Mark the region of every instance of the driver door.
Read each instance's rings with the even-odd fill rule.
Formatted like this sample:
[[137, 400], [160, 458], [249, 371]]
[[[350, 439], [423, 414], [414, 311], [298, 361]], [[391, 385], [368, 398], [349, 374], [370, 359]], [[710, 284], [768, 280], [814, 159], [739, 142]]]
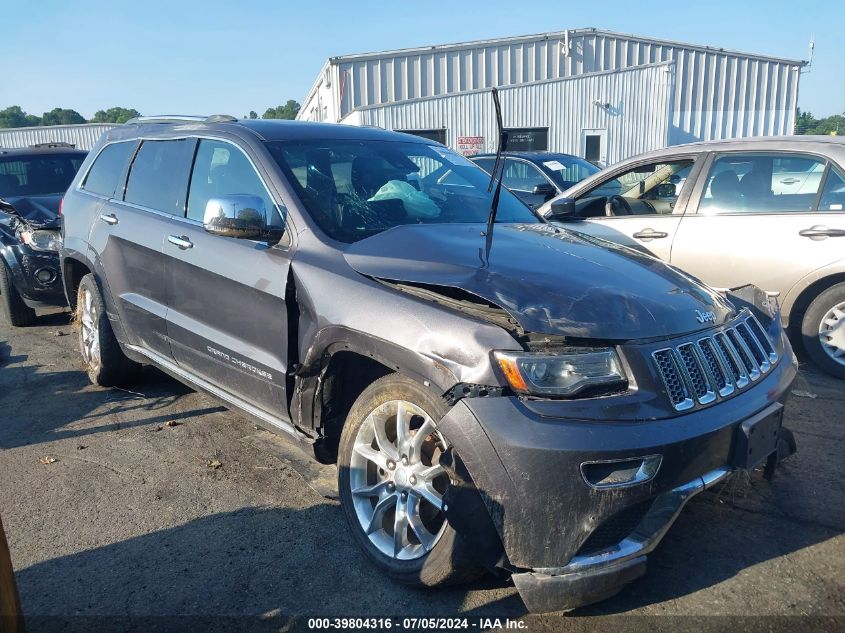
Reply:
[[576, 201], [579, 219], [566, 223], [567, 228], [631, 247], [669, 262], [673, 242], [696, 176], [700, 169], [700, 155], [686, 155], [638, 163], [613, 172], [596, 186], [578, 195]]

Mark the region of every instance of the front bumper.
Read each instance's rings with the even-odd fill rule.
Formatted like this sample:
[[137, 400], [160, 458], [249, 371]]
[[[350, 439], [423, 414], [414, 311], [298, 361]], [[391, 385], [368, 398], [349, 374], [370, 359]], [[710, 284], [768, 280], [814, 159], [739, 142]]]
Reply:
[[[479, 492], [504, 549], [506, 566], [531, 611], [567, 610], [608, 597], [645, 571], [645, 557], [659, 542], [689, 498], [728, 475], [739, 424], [785, 401], [797, 371], [788, 344], [779, 363], [750, 389], [716, 405], [666, 419], [632, 422], [581, 420], [550, 416], [545, 406], [542, 415], [531, 404], [509, 397], [470, 398], [459, 401], [438, 425], [462, 459]], [[582, 463], [632, 459], [655, 454], [663, 458], [655, 477], [632, 486], [601, 489], [588, 485], [581, 473]], [[638, 508], [643, 510], [615, 542], [591, 549], [589, 538]], [[455, 517], [454, 525], [467, 525], [466, 517]], [[450, 503], [447, 516], [460, 510]]]
[[24, 244], [2, 246], [2, 257], [11, 274], [13, 283], [24, 301], [29, 307], [54, 306], [67, 306], [61, 279], [58, 253], [37, 251]]

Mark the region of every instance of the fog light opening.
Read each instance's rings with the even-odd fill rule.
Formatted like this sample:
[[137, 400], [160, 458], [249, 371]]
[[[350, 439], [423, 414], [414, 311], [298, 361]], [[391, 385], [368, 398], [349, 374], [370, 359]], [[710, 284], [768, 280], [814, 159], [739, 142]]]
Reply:
[[56, 272], [50, 268], [39, 268], [35, 273], [35, 278], [40, 282], [44, 284], [48, 284], [53, 282], [57, 276]]
[[627, 458], [615, 460], [604, 460], [590, 461], [582, 463], [580, 469], [585, 482], [592, 488], [601, 489], [607, 489], [618, 488], [646, 483], [656, 476], [662, 461], [662, 455], [651, 455], [641, 457]]

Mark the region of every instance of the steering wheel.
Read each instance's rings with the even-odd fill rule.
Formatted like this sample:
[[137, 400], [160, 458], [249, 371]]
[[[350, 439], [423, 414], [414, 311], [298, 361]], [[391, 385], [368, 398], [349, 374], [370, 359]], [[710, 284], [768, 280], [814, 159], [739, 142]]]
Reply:
[[633, 215], [633, 210], [630, 203], [625, 197], [618, 195], [612, 195], [607, 198], [605, 205], [605, 216], [610, 217], [628, 215]]

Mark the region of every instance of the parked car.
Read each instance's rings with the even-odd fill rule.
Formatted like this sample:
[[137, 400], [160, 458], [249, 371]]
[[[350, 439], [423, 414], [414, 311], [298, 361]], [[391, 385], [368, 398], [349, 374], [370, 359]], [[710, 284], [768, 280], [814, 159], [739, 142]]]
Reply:
[[798, 334], [809, 357], [830, 374], [845, 379], [845, 139], [825, 136], [796, 136], [703, 143], [672, 147], [626, 160], [576, 185], [540, 210], [543, 214], [557, 213], [554, 219], [570, 229], [640, 249], [693, 274], [711, 286], [727, 288], [750, 282], [776, 295], [782, 309], [783, 324]]
[[[600, 171], [595, 165], [577, 156], [560, 153], [534, 151], [530, 152], [503, 152], [502, 183], [521, 200], [531, 207], [537, 207], [579, 182]], [[495, 154], [479, 154], [469, 158], [487, 172], [491, 174], [495, 161]]]
[[75, 175], [87, 153], [65, 144], [45, 144], [22, 149], [0, 149], [0, 303], [7, 322], [14, 326], [29, 326], [36, 318], [35, 307], [66, 305], [64, 293], [59, 277], [58, 254], [60, 239], [58, 214], [61, 197]]
[[318, 123], [217, 118], [139, 119], [105, 133], [64, 196], [62, 266], [66, 294], [78, 317], [81, 354], [91, 382], [105, 386], [130, 382], [139, 363], [150, 363], [306, 446], [321, 460], [337, 462], [340, 497], [354, 539], [373, 563], [397, 581], [425, 587], [463, 581], [491, 568], [510, 573], [526, 604], [534, 611], [568, 609], [607, 597], [645, 571], [645, 555], [652, 551], [689, 498], [741, 469], [772, 461], [783, 438], [782, 407], [797, 369], [773, 305], [752, 286], [724, 296], [653, 258], [549, 225], [503, 188], [492, 235], [486, 232], [492, 197], [488, 177], [465, 158], [427, 139], [377, 129]]

